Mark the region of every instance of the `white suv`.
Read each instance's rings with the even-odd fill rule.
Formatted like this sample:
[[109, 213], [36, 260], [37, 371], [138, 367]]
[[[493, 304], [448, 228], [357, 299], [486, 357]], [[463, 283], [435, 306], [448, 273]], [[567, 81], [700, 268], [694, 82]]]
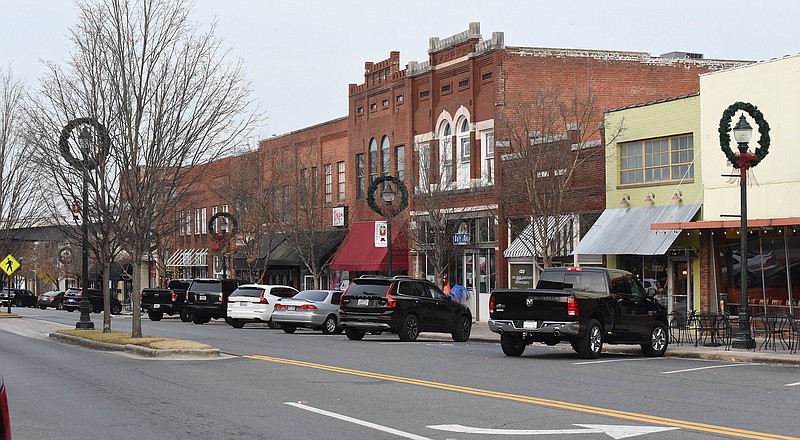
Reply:
[[290, 298], [299, 292], [292, 287], [281, 285], [243, 284], [230, 294], [227, 304], [227, 322], [235, 328], [242, 328], [246, 323], [261, 322], [266, 323], [272, 328], [278, 327], [271, 320], [272, 313], [276, 302], [280, 298]]

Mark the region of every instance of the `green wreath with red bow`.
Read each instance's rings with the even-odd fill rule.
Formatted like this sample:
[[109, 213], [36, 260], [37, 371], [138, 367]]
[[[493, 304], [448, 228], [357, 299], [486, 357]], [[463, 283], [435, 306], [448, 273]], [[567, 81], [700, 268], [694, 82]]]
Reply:
[[[724, 111], [719, 124], [719, 136], [721, 148], [727, 159], [735, 168], [744, 169], [754, 167], [764, 159], [769, 152], [770, 138], [769, 134], [770, 128], [762, 113], [754, 105], [744, 102], [735, 102]], [[746, 152], [733, 152], [730, 146], [731, 139], [729, 133], [731, 130], [730, 123], [736, 112], [741, 110], [749, 114], [754, 120], [758, 126], [760, 137], [757, 143], [761, 146], [757, 148], [754, 153]]]
[[409, 196], [407, 187], [398, 177], [388, 176], [381, 176], [372, 181], [367, 191], [367, 203], [371, 209], [380, 215], [385, 215], [382, 208], [376, 203], [375, 196], [376, 191], [379, 185], [385, 182], [391, 182], [395, 184], [400, 196], [400, 201], [394, 208], [394, 212], [400, 212], [408, 206], [408, 198]]

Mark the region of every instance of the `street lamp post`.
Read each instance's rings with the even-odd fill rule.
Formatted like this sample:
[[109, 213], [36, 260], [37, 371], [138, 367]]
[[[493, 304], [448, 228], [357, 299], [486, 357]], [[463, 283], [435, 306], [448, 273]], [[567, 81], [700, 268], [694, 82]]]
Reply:
[[[747, 187], [746, 180], [748, 167], [740, 167], [740, 197], [741, 201], [740, 232], [740, 284], [741, 288], [740, 295], [739, 326], [737, 337], [732, 343], [732, 347], [750, 349], [755, 347], [755, 341], [750, 334], [748, 286], [748, 271], [746, 270], [748, 237], [747, 236]], [[743, 113], [733, 129], [733, 134], [736, 141], [740, 157], [748, 154], [748, 144], [752, 136], [752, 128], [748, 123]]]
[[[105, 127], [95, 117], [84, 117], [69, 121], [62, 129], [59, 139], [59, 148], [62, 155], [67, 162], [82, 173], [82, 204], [80, 208], [82, 219], [82, 296], [80, 308], [81, 312], [80, 318], [76, 325], [76, 329], [93, 329], [94, 325], [90, 318], [91, 305], [88, 292], [89, 285], [88, 274], [88, 220], [89, 212], [88, 193], [89, 171], [98, 167], [108, 153], [110, 146], [110, 138]], [[78, 135], [78, 145], [82, 157], [78, 158], [73, 155], [69, 140], [73, 130], [80, 127]], [[75, 216], [78, 210], [73, 210]]]
[[226, 255], [227, 247], [228, 239], [227, 241], [228, 226], [228, 222], [227, 217], [221, 217], [220, 224], [220, 233], [222, 237], [221, 255], [222, 259], [222, 278], [227, 280], [226, 261], [227, 257]]
[[[209, 219], [207, 226], [210, 234], [212, 238], [209, 243], [209, 247], [220, 251], [220, 256], [222, 260], [222, 278], [227, 280], [226, 253], [229, 241], [238, 233], [238, 222], [235, 216], [227, 212], [218, 212]], [[219, 232], [217, 232], [216, 225], [219, 218]]]
[[[408, 206], [408, 191], [403, 181], [396, 177], [387, 175], [376, 178], [370, 185], [367, 192], [367, 202], [370, 208], [384, 218], [387, 223], [387, 254], [388, 274], [391, 278], [393, 271], [393, 261], [392, 230], [391, 230], [393, 219]], [[379, 186], [382, 188], [382, 197], [385, 203], [384, 207], [379, 206], [375, 199], [375, 194]], [[399, 202], [395, 203], [395, 199], [399, 192], [400, 198]]]
[[387, 210], [384, 215], [387, 222], [387, 252], [388, 276], [392, 277], [393, 266], [392, 257], [393, 252], [392, 249], [392, 223], [394, 216], [392, 202], [394, 201], [396, 193], [387, 185], [382, 192], [382, 198], [387, 204]]

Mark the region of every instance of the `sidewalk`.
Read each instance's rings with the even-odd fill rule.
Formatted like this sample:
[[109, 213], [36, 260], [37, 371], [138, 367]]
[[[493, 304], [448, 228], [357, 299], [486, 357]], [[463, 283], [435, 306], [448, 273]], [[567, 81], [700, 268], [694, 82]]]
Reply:
[[[670, 345], [666, 353], [667, 357], [704, 359], [724, 361], [792, 365], [800, 365], [800, 353], [794, 353], [790, 354], [788, 350], [753, 350], [731, 349], [727, 350], [723, 347], [712, 347], [700, 346], [696, 347], [691, 343], [681, 345]], [[48, 321], [26, 318], [16, 317], [12, 318], [0, 318], [0, 331], [6, 331], [27, 337], [45, 339], [49, 338], [49, 334], [59, 329], [69, 329], [75, 326], [61, 324]], [[470, 341], [493, 343], [498, 344], [498, 352], [500, 352], [499, 341], [501, 336], [490, 331], [487, 323], [483, 322], [473, 323]], [[611, 345], [605, 344], [603, 348], [603, 354], [620, 354], [641, 355], [641, 350], [638, 346], [624, 345]], [[422, 333], [419, 338], [444, 341], [452, 341], [450, 334]], [[561, 344], [551, 347], [536, 345], [539, 347], [557, 350], [571, 350], [568, 344]]]

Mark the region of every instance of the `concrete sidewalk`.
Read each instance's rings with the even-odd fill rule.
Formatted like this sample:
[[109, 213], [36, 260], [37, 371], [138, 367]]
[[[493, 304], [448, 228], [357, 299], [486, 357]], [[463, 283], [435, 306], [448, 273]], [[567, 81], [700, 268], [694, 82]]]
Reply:
[[[758, 349], [754, 350], [726, 349], [722, 347], [695, 346], [691, 344], [671, 344], [667, 350], [666, 357], [693, 358], [737, 362], [796, 365], [800, 365], [800, 353], [789, 353], [787, 349], [770, 350]], [[71, 329], [75, 326], [61, 324], [43, 320], [17, 317], [0, 318], [0, 330], [6, 331], [30, 338], [48, 339], [50, 334], [60, 329]], [[470, 341], [474, 341], [498, 344], [497, 350], [501, 351], [499, 344], [500, 336], [490, 331], [487, 323], [483, 322], [473, 323]], [[611, 345], [605, 344], [602, 352], [608, 354], [615, 353], [620, 354], [641, 355], [641, 350], [638, 346], [620, 345]], [[452, 341], [450, 334], [422, 333], [419, 338], [426, 340]], [[571, 350], [568, 344], [561, 344], [551, 347], [536, 345], [539, 347], [557, 350]], [[763, 341], [756, 340], [757, 344]]]

